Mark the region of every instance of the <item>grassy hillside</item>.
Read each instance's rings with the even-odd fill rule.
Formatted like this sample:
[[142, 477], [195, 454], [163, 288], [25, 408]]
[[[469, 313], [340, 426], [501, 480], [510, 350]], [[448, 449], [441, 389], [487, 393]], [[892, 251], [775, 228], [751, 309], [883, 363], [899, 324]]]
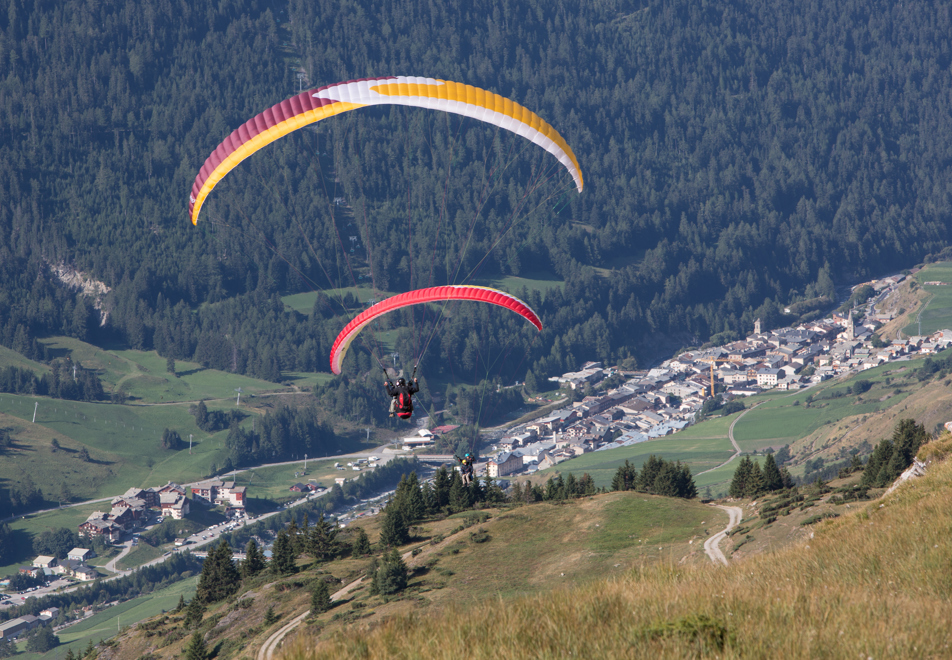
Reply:
[[[726, 514], [700, 503], [631, 493], [613, 493], [559, 504], [542, 503], [506, 509], [464, 513], [420, 524], [415, 530], [416, 538], [402, 552], [412, 551], [409, 587], [400, 597], [388, 599], [370, 595], [367, 585], [360, 583], [327, 613], [304, 622], [305, 632], [328, 639], [356, 624], [376, 625], [393, 616], [412, 613], [429, 616], [452, 609], [462, 603], [503, 602], [533, 594], [540, 594], [631, 572], [658, 563], [704, 564], [703, 539], [726, 524]], [[236, 596], [209, 609], [199, 630], [205, 633], [210, 647], [218, 648], [218, 658], [251, 657], [269, 635], [309, 607], [310, 591], [316, 579], [333, 576], [338, 582], [333, 591], [360, 578], [370, 565], [370, 560], [345, 558], [277, 580], [267, 575], [249, 581]], [[113, 660], [135, 659], [148, 652], [156, 658], [179, 657], [188, 638], [182, 635], [180, 617], [172, 617], [154, 627], [149, 635], [134, 630], [118, 638], [110, 653]], [[379, 534], [379, 521], [373, 518], [360, 522], [374, 542]], [[281, 618], [269, 627], [263, 621], [268, 606]], [[348, 542], [356, 531], [353, 525], [345, 529], [341, 537]], [[234, 604], [245, 599], [250, 606], [240, 610]]]
[[515, 600], [453, 607], [437, 616], [397, 615], [377, 627], [357, 625], [318, 645], [302, 640], [282, 654], [284, 660], [331, 658], [517, 658], [562, 657], [613, 658], [755, 657], [818, 658], [947, 657], [952, 634], [938, 623], [951, 617], [952, 549], [946, 541], [952, 533], [952, 463], [933, 464], [925, 478], [906, 485], [883, 500], [853, 506], [839, 518], [815, 524], [804, 541], [723, 567], [668, 561], [643, 566], [622, 576]]

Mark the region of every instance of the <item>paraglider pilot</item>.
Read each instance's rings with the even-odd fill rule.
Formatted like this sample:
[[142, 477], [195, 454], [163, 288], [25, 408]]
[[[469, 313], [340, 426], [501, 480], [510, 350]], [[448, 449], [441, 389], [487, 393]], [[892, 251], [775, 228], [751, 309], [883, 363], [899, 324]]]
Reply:
[[408, 421], [412, 415], [413, 411], [412, 395], [419, 392], [418, 379], [414, 378], [412, 382], [408, 384], [406, 380], [402, 377], [397, 379], [396, 384], [393, 384], [388, 378], [385, 382], [387, 392], [391, 399], [389, 412], [391, 417], [395, 416]]
[[460, 469], [463, 485], [468, 487], [471, 482], [473, 475], [473, 467], [474, 459], [471, 453], [466, 453], [463, 458], [456, 456], [456, 458], [461, 464]]

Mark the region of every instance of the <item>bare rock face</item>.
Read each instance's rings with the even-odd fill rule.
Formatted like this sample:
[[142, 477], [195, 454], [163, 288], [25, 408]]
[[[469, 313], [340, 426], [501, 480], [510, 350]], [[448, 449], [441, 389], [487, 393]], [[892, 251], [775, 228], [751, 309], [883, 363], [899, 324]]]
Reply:
[[887, 495], [896, 489], [901, 484], [913, 478], [922, 477], [926, 472], [927, 464], [922, 462], [915, 458], [914, 458], [911, 466], [905, 470], [889, 488], [884, 495]]
[[100, 281], [95, 280], [65, 263], [50, 266], [51, 272], [59, 281], [71, 288], [80, 290], [84, 297], [91, 300], [95, 309], [99, 310], [101, 319], [100, 325], [105, 327], [108, 317], [108, 312], [103, 309], [103, 302], [106, 295], [112, 289]]

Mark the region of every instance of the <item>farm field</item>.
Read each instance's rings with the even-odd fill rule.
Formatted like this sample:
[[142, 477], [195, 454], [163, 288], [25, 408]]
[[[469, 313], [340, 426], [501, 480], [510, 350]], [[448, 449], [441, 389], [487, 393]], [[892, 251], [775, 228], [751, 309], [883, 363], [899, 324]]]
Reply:
[[280, 385], [262, 380], [205, 368], [195, 362], [175, 361], [175, 374], [168, 373], [166, 360], [153, 351], [117, 350], [105, 350], [69, 337], [56, 337], [43, 342], [57, 355], [69, 355], [85, 368], [95, 370], [107, 391], [124, 390], [134, 402], [161, 403], [235, 398], [235, 388], [241, 387], [248, 394], [283, 389]]
[[[322, 291], [331, 301], [334, 306], [333, 313], [340, 313], [344, 311], [340, 302], [349, 292], [364, 306], [372, 299], [380, 300], [392, 296], [394, 292], [376, 290], [369, 284], [362, 286], [352, 286]], [[318, 296], [319, 291], [311, 291], [283, 296], [282, 300], [286, 306], [304, 315], [310, 315]]]
[[573, 473], [578, 477], [587, 472], [599, 487], [609, 487], [617, 469], [627, 460], [638, 468], [653, 454], [670, 461], [680, 461], [687, 464], [693, 474], [712, 468], [724, 462], [734, 453], [727, 434], [727, 429], [732, 419], [719, 418], [706, 421], [673, 435], [625, 447], [586, 454], [539, 473], [544, 479], [551, 472]]
[[[927, 335], [942, 329], [952, 329], [952, 263], [944, 262], [927, 265], [915, 275], [916, 279], [922, 287], [925, 292], [931, 296], [924, 305], [919, 315], [922, 334]], [[903, 329], [903, 333], [908, 336], [914, 336], [919, 334], [919, 325], [913, 316], [912, 321]], [[942, 282], [949, 286], [924, 285], [930, 281]]]
[[61, 641], [60, 646], [44, 654], [25, 652], [25, 641], [19, 642], [18, 646], [21, 652], [15, 657], [19, 660], [61, 660], [69, 649], [80, 654], [90, 640], [96, 645], [101, 639], [107, 639], [115, 635], [120, 626], [124, 627], [170, 610], [176, 606], [180, 597], [184, 595], [186, 600], [190, 600], [195, 591], [198, 580], [197, 576], [180, 581], [165, 588], [120, 604], [102, 611], [76, 624], [57, 633]]
[[[186, 404], [159, 406], [135, 406], [78, 402], [1, 394], [0, 399], [0, 426], [11, 429], [15, 438], [14, 446], [0, 462], [0, 484], [18, 484], [26, 474], [43, 490], [47, 500], [60, 498], [61, 484], [66, 486], [74, 499], [90, 499], [120, 494], [128, 488], [161, 485], [170, 480], [184, 482], [195, 481], [208, 475], [213, 464], [221, 465], [227, 456], [224, 441], [227, 431], [209, 435], [198, 429]], [[160, 447], [164, 428], [176, 430], [187, 444], [190, 433], [194, 441], [192, 450], [165, 450]], [[57, 476], [55, 489], [44, 488], [52, 469]], [[85, 463], [79, 459], [79, 450], [86, 446], [91, 461]], [[55, 438], [61, 448], [54, 451], [52, 442]], [[36, 424], [31, 422], [36, 402]]]
[[26, 358], [22, 355], [6, 347], [0, 346], [0, 369], [11, 366], [23, 369], [27, 369], [39, 375], [50, 371], [49, 367], [43, 364]]

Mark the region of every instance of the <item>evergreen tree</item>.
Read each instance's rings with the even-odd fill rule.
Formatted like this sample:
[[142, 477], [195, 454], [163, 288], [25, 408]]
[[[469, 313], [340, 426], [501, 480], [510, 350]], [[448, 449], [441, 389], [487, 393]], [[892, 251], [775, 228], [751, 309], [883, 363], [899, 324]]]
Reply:
[[223, 538], [218, 545], [207, 556], [203, 566], [196, 592], [195, 599], [204, 604], [211, 604], [224, 599], [236, 592], [240, 586], [240, 574], [234, 563], [232, 550]]
[[272, 557], [270, 563], [271, 572], [275, 575], [289, 575], [296, 572], [296, 557], [294, 553], [292, 542], [288, 534], [287, 530], [280, 530], [272, 547]]
[[738, 466], [735, 470], [729, 489], [729, 495], [733, 498], [742, 498], [747, 496], [748, 482], [751, 470], [752, 462], [749, 456], [745, 456], [741, 458]]
[[454, 471], [449, 491], [449, 510], [453, 513], [458, 513], [468, 509], [472, 506], [471, 491], [463, 485], [461, 476], [458, 471]]
[[[434, 475], [433, 486], [436, 503], [438, 508], [442, 509], [449, 506], [450, 500], [450, 493], [452, 482], [450, 475], [445, 466], [440, 466]], [[454, 469], [454, 475], [456, 474]]]
[[191, 637], [184, 651], [184, 660], [208, 660], [209, 654], [203, 636], [200, 632], [196, 631]]
[[765, 491], [765, 483], [762, 471], [758, 462], [751, 460], [751, 464], [746, 486], [746, 497], [755, 497]]
[[263, 623], [267, 626], [269, 626], [278, 621], [280, 617], [273, 611], [273, 606], [269, 606], [265, 614]]
[[389, 596], [400, 592], [406, 587], [408, 579], [408, 572], [405, 564], [395, 548], [384, 555], [383, 559], [377, 566], [373, 574], [371, 585], [371, 595]]
[[[880, 482], [880, 474], [890, 461], [894, 450], [893, 444], [891, 440], [883, 439], [876, 447], [867, 461], [860, 483], [861, 487], [880, 487], [885, 484]], [[882, 477], [886, 477], [885, 472]]]
[[245, 553], [246, 557], [244, 561], [241, 565], [241, 573], [243, 578], [249, 578], [256, 575], [266, 568], [266, 564], [265, 557], [259, 548], [255, 540], [251, 538], [248, 542]]
[[324, 579], [319, 579], [312, 593], [311, 602], [311, 614], [314, 615], [325, 612], [330, 609], [331, 605], [330, 593], [328, 585]]
[[407, 522], [401, 510], [391, 502], [385, 509], [380, 534], [380, 546], [385, 548], [390, 547], [402, 546], [409, 541], [409, 534]]
[[357, 537], [353, 545], [352, 552], [352, 556], [355, 558], [359, 558], [368, 555], [372, 552], [370, 541], [366, 531], [362, 527], [358, 529]]
[[664, 461], [661, 466], [654, 481], [649, 491], [655, 494], [670, 497], [675, 497], [679, 496], [679, 488], [680, 468], [672, 462]]
[[205, 609], [205, 607], [197, 597], [191, 600], [185, 610], [185, 615], [183, 620], [183, 624], [186, 629], [197, 627], [202, 620]]
[[687, 464], [681, 464], [679, 460], [677, 463], [678, 471], [678, 496], [687, 499], [692, 499], [697, 497], [698, 492], [689, 467]]
[[30, 631], [27, 637], [26, 649], [31, 652], [40, 653], [44, 653], [58, 646], [60, 642], [59, 638], [53, 633], [52, 626], [48, 625], [42, 625]]
[[579, 481], [579, 487], [582, 496], [590, 496], [596, 494], [597, 490], [594, 480], [588, 473], [584, 473], [582, 477]]
[[172, 613], [177, 613], [183, 611], [186, 607], [186, 603], [184, 598], [184, 594], [182, 594], [176, 606], [172, 611]]
[[764, 485], [767, 491], [773, 492], [783, 488], [783, 481], [782, 476], [774, 458], [774, 454], [768, 453], [765, 458], [763, 472]]
[[661, 459], [652, 454], [643, 465], [638, 481], [637, 489], [643, 492], [653, 492], [653, 488], [658, 474], [661, 470], [663, 463]]
[[308, 542], [307, 551], [316, 561], [321, 562], [326, 561], [333, 556], [336, 545], [336, 539], [339, 529], [335, 523], [331, 523], [327, 521], [322, 513], [318, 521], [310, 531]]

